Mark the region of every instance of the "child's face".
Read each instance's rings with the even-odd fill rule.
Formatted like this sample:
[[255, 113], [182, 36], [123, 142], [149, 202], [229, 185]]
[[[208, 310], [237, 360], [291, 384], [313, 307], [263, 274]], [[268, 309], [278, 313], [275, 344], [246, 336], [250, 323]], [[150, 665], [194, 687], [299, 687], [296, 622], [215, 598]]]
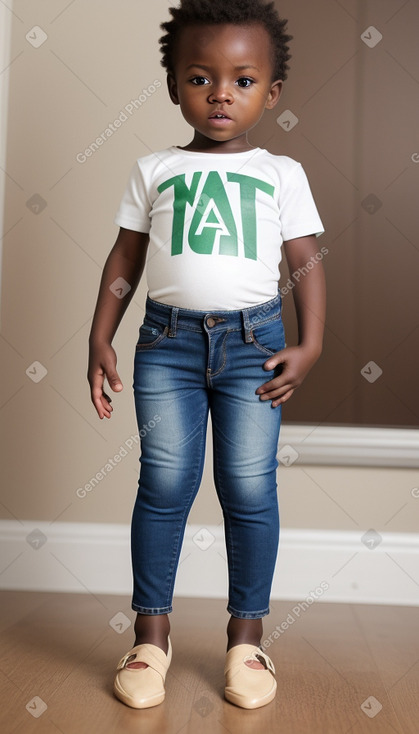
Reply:
[[[194, 140], [190, 147], [206, 149], [222, 148], [224, 152], [250, 149], [246, 133], [257, 124], [266, 108], [271, 109], [278, 101], [282, 86], [282, 81], [272, 81], [271, 39], [265, 28], [259, 24], [239, 26], [227, 24], [211, 26], [188, 26], [181, 32], [176, 49], [175, 66], [175, 77], [169, 74], [168, 83], [170, 97], [175, 104], [179, 104], [184, 118], [195, 130]], [[214, 117], [217, 113], [225, 117]]]

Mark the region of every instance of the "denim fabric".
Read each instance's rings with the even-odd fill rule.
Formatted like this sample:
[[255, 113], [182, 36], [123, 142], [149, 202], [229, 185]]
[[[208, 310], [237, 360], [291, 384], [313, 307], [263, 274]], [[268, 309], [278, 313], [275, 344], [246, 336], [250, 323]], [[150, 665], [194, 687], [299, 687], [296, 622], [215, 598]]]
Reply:
[[264, 362], [273, 354], [285, 347], [281, 308], [280, 293], [264, 304], [237, 311], [204, 312], [178, 308], [147, 299], [145, 319], [140, 328], [134, 363], [134, 396], [141, 446], [139, 487], [132, 518], [131, 546], [134, 584], [132, 610], [147, 614], [164, 614], [172, 611], [173, 590], [188, 514], [201, 482], [204, 460], [208, 414], [210, 410], [213, 434], [214, 480], [223, 515], [229, 579], [227, 612], [239, 618], [261, 618], [269, 613], [269, 600], [278, 548], [279, 520], [276, 477], [277, 461], [276, 457], [281, 418], [281, 406], [272, 409], [271, 401], [261, 401], [254, 390], [277, 373], [263, 369]]

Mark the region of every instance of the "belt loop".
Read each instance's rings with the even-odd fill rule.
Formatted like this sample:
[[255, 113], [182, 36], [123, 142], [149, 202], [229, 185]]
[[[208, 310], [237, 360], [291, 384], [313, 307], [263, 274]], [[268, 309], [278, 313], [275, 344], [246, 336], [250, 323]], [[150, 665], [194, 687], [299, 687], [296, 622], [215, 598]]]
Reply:
[[254, 339], [249, 318], [248, 310], [245, 308], [242, 312], [243, 320], [245, 343], [250, 343], [254, 341]]
[[171, 312], [170, 325], [168, 335], [170, 337], [176, 337], [177, 327], [177, 323], [179, 308], [177, 307], [172, 307]]

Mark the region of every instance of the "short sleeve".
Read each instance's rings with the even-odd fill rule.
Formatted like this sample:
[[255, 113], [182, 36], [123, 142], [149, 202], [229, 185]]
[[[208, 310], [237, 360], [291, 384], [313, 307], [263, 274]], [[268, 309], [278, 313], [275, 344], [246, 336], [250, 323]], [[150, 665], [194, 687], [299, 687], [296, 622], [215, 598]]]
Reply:
[[280, 207], [279, 212], [281, 224], [283, 241], [315, 234], [313, 235], [319, 236], [325, 231], [315, 203], [306, 174], [300, 163], [298, 163], [283, 182], [280, 192]]
[[150, 218], [151, 204], [148, 194], [142, 171], [138, 161], [136, 161], [130, 173], [127, 185], [114, 220], [115, 224], [121, 227], [139, 232], [149, 233], [151, 225]]

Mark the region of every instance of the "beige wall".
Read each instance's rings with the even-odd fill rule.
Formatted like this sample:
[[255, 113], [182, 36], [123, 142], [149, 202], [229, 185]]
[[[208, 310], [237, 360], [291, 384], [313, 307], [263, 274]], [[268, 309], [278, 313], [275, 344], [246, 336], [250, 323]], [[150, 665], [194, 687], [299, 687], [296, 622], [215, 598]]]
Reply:
[[[330, 250], [324, 261], [328, 286], [328, 314], [323, 355], [284, 414], [287, 421], [417, 427], [419, 423], [419, 393], [416, 380], [419, 369], [418, 310], [417, 285], [419, 277], [419, 232], [417, 210], [419, 163], [417, 124], [419, 117], [419, 50], [416, 31], [419, 24], [419, 3], [390, 0], [301, 1], [277, 0], [276, 5], [289, 21], [292, 54], [290, 74], [278, 110], [290, 109], [300, 121], [289, 133], [277, 128], [277, 111], [267, 114], [257, 128], [257, 137], [274, 153], [284, 153], [304, 162], [327, 232], [319, 241]], [[291, 295], [284, 299], [285, 322], [290, 340], [296, 337]], [[373, 360], [383, 372], [374, 383], [367, 382], [360, 370]]]
[[[139, 452], [125, 443], [137, 432], [131, 389], [134, 348], [147, 289], [142, 282], [114, 340], [125, 390], [115, 398], [112, 421], [100, 422], [91, 406], [86, 376], [88, 334], [103, 264], [118, 231], [112, 220], [134, 158], [170, 144], [185, 144], [190, 138], [190, 131], [168, 99], [158, 50], [159, 22], [167, 18], [168, 2], [68, 2], [64, 0], [40, 0], [36, 4], [16, 1], [9, 16], [11, 28], [11, 64], [7, 71], [9, 90], [7, 151], [2, 153], [1, 166], [6, 170], [5, 227], [2, 282], [1, 395], [2, 495], [0, 513], [1, 519], [129, 523], [136, 490]], [[419, 483], [415, 471], [295, 466], [279, 470], [282, 526], [295, 527], [416, 531], [419, 503], [410, 490]], [[319, 135], [319, 119], [309, 114], [293, 140], [275, 126], [276, 139], [264, 137], [264, 123], [253, 135], [253, 141], [278, 153], [279, 149], [305, 162], [328, 230], [323, 243], [329, 246], [344, 227], [331, 197], [340, 178], [304, 138]], [[306, 13], [315, 4], [283, 2], [284, 14], [290, 18], [290, 31], [296, 35], [292, 76], [278, 111], [299, 106], [290, 85], [304, 78], [304, 99], [311, 96], [331, 74], [321, 50], [325, 35]], [[205, 525], [222, 521], [211, 478], [211, 451], [209, 446], [204, 482], [188, 520]], [[341, 4], [321, 3], [324, 12], [332, 5], [328, 33], [337, 32], [329, 52], [341, 65], [347, 53], [338, 39], [353, 42], [358, 32]], [[161, 85], [94, 154], [82, 164], [75, 159], [116, 119], [124, 108], [157, 80]], [[84, 499], [75, 495], [124, 445], [127, 454]], [[317, 374], [300, 394], [294, 419], [300, 419], [302, 401], [309, 401], [316, 416], [320, 408]], [[372, 3], [380, 26], [402, 4], [388, 0], [380, 4]], [[34, 26], [40, 26], [48, 37], [37, 49], [24, 37]], [[24, 373], [36, 361], [45, 367], [47, 375], [36, 383]], [[339, 305], [339, 287], [331, 282], [332, 329]], [[347, 278], [345, 252], [332, 254], [343, 281]], [[344, 224], [349, 216], [354, 191], [342, 192]], [[401, 12], [396, 30], [403, 41], [402, 27], [409, 28], [409, 18]], [[349, 79], [347, 93], [355, 99], [357, 91]], [[350, 389], [352, 377], [345, 373], [344, 390]], [[30, 33], [31, 42], [40, 41], [39, 31]], [[343, 296], [353, 299], [353, 288], [348, 287]], [[342, 164], [350, 169], [353, 160], [349, 155]], [[356, 3], [348, 3], [348, 9], [356, 15]], [[419, 167], [406, 173], [408, 183]], [[350, 334], [351, 324], [344, 322], [345, 334]], [[317, 69], [312, 59], [323, 56]], [[302, 56], [302, 31], [306, 45]], [[327, 421], [321, 412], [316, 420]], [[337, 406], [339, 394], [332, 394]]]

